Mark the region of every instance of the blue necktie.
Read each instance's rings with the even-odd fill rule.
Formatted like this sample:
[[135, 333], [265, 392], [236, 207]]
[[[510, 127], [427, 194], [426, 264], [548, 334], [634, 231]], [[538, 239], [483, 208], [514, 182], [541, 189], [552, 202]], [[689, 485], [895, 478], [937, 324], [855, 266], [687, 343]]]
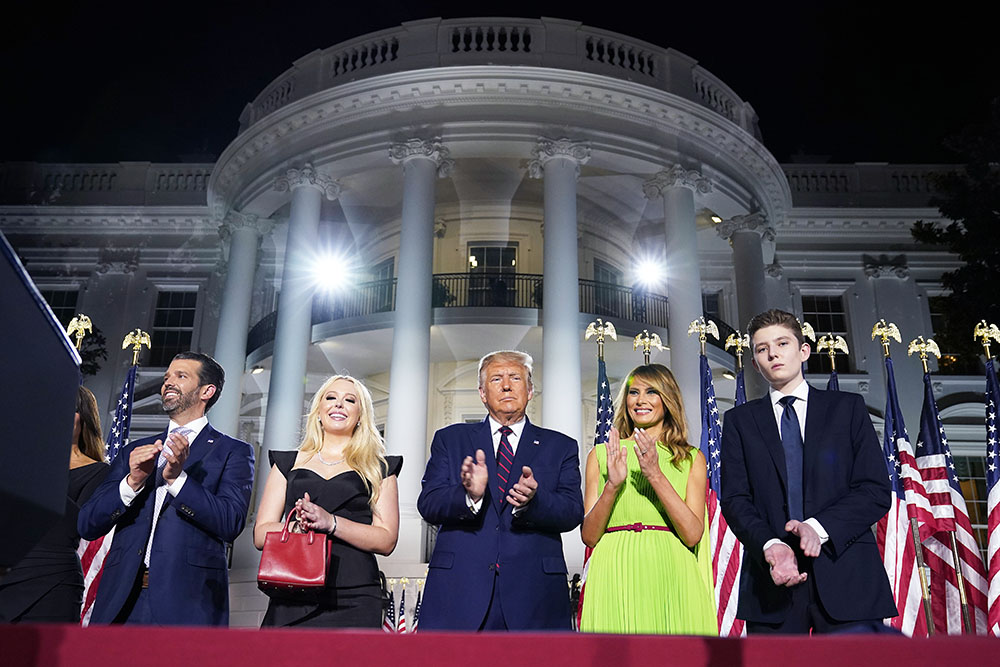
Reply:
[[785, 396], [778, 401], [784, 406], [780, 422], [781, 439], [786, 461], [787, 495], [788, 514], [790, 519], [802, 520], [804, 512], [802, 479], [803, 475], [803, 443], [798, 419], [793, 404], [797, 398], [793, 396]]

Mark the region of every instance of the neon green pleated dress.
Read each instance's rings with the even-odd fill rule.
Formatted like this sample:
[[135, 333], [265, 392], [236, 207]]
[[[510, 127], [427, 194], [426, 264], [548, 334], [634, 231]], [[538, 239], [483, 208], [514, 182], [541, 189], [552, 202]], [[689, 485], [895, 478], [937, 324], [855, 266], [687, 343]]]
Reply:
[[[712, 583], [711, 558], [706, 515], [704, 535], [698, 545], [689, 549], [675, 533], [657, 530], [621, 531], [603, 534], [588, 562], [580, 631], [605, 633], [718, 635]], [[612, 508], [608, 526], [613, 527], [629, 524], [670, 525], [665, 511], [649, 483], [642, 474], [633, 447], [634, 441], [624, 440], [629, 474]], [[691, 460], [684, 460], [679, 471], [670, 461], [668, 454], [661, 447], [659, 461], [661, 470], [681, 497], [685, 498]], [[607, 479], [607, 449], [602, 443], [595, 448], [603, 486]]]

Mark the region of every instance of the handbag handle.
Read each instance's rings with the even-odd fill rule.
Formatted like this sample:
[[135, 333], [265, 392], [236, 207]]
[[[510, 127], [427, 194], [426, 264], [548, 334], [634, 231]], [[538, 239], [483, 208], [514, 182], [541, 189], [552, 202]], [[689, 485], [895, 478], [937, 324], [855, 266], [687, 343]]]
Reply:
[[[289, 527], [294, 511], [295, 510], [290, 510], [287, 515], [283, 528], [281, 532], [281, 537], [280, 541], [283, 543], [287, 542], [289, 537]], [[314, 543], [315, 532], [311, 529], [307, 531], [308, 535], [308, 542], [310, 545]]]

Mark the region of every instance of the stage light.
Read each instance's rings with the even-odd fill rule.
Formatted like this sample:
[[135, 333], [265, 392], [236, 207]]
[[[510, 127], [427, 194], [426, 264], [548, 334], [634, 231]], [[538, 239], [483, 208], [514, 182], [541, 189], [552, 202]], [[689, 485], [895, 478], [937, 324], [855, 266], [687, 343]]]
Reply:
[[724, 370], [722, 373], [722, 377], [728, 380], [734, 380], [736, 379], [736, 375], [732, 372], [728, 370]]
[[650, 257], [646, 257], [638, 260], [636, 264], [635, 275], [635, 282], [638, 282], [644, 289], [649, 289], [661, 286], [665, 279], [665, 272], [663, 258]]
[[357, 266], [355, 258], [342, 253], [328, 252], [320, 252], [312, 259], [310, 272], [313, 284], [318, 291], [330, 294], [340, 291], [352, 285], [356, 278], [356, 270]]

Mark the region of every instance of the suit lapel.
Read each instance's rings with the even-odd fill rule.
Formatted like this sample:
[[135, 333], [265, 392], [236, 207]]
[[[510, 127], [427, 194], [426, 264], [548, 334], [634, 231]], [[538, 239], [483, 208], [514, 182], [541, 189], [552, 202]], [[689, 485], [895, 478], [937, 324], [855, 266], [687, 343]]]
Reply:
[[778, 473], [783, 489], [787, 489], [787, 468], [783, 448], [769, 395], [757, 400], [753, 408], [752, 413], [761, 437]]
[[[187, 471], [197, 464], [210, 452], [218, 438], [221, 437], [221, 433], [215, 430], [210, 424], [206, 424], [197, 437], [189, 443], [189, 453], [187, 458], [184, 463], [183, 469]], [[161, 510], [161, 515], [170, 504], [174, 496], [168, 492], [164, 498]]]
[[827, 414], [829, 407], [828, 392], [810, 387], [808, 395], [803, 458], [803, 495], [805, 516], [811, 516], [810, 489], [808, 471], [818, 471], [824, 469], [819, 465], [820, 443], [823, 430], [828, 427]]

